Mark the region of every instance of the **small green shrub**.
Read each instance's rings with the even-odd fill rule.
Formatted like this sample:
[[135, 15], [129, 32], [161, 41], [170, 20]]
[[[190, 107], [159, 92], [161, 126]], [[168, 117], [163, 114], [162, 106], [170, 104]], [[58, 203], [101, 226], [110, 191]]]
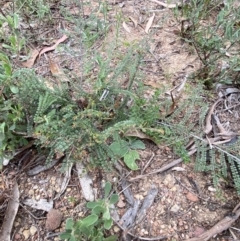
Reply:
[[111, 183], [107, 182], [104, 188], [104, 198], [97, 201], [87, 203], [87, 207], [91, 210], [91, 214], [84, 218], [77, 221], [75, 221], [71, 218], [67, 219], [65, 228], [65, 232], [60, 235], [60, 239], [62, 240], [75, 241], [79, 240], [88, 241], [113, 241], [117, 240], [117, 236], [113, 235], [106, 237], [106, 231], [110, 229], [113, 225], [113, 221], [110, 214], [112, 206], [119, 200], [118, 194], [113, 194], [109, 196], [111, 189]]
[[12, 158], [16, 149], [17, 148], [26, 144], [27, 142], [26, 138], [22, 137], [23, 136], [16, 134], [19, 132], [24, 132], [26, 129], [24, 121], [24, 116], [23, 107], [19, 104], [17, 98], [16, 100], [15, 95], [19, 91], [17, 87], [11, 84], [12, 72], [12, 67], [9, 58], [4, 54], [0, 52], [0, 87], [1, 85], [0, 91], [1, 95], [0, 96], [0, 169], [2, 168], [3, 160], [6, 159], [8, 160]]
[[198, 56], [202, 63], [202, 67], [198, 72], [195, 77], [196, 78], [203, 81], [206, 86], [210, 88], [212, 87], [214, 83], [235, 84], [239, 85], [240, 81], [239, 80], [240, 58], [238, 53], [240, 49], [239, 38], [240, 40], [240, 30], [239, 26], [240, 18], [240, 7], [235, 7], [236, 1], [232, 0], [222, 2], [217, 0], [213, 1], [206, 0], [202, 1], [195, 0], [191, 0], [182, 7], [181, 10], [175, 10], [175, 15], [181, 26], [180, 36], [190, 45], [194, 47]]

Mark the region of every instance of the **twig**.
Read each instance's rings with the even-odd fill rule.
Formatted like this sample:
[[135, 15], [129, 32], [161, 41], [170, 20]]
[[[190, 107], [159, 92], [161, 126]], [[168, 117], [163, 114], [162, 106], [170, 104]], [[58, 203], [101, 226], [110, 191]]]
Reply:
[[[148, 237], [144, 238], [146, 237], [137, 236], [133, 234], [130, 232], [129, 232], [120, 225], [119, 222], [118, 222], [113, 219], [113, 220], [117, 225], [118, 227], [122, 229], [123, 233], [124, 231], [126, 235], [127, 234], [137, 239], [144, 240], [154, 241], [161, 240], [168, 238], [167, 236], [162, 236], [152, 237], [146, 238]], [[170, 235], [169, 237], [171, 237]]]
[[[227, 229], [239, 218], [240, 214], [240, 209], [238, 209], [240, 205], [240, 203], [233, 209], [233, 215], [224, 217], [223, 219], [216, 224], [210, 229], [199, 236], [195, 238], [189, 239], [186, 241], [205, 241], [209, 240], [209, 239], [217, 234], [218, 234]], [[236, 211], [235, 213], [234, 211], [235, 209]]]
[[155, 156], [155, 155], [153, 152], [151, 157], [144, 167], [141, 172], [141, 174], [143, 174], [147, 167], [148, 167]]
[[[129, 180], [130, 182], [135, 180], [138, 179], [143, 178], [150, 175], [158, 173], [162, 173], [163, 172], [180, 163], [183, 161], [182, 158], [178, 158], [180, 159], [177, 159], [166, 165], [159, 169], [152, 172], [148, 173], [144, 175], [139, 175], [133, 178], [132, 178]], [[198, 150], [194, 149], [188, 152], [189, 157], [190, 156], [194, 154], [194, 153]]]

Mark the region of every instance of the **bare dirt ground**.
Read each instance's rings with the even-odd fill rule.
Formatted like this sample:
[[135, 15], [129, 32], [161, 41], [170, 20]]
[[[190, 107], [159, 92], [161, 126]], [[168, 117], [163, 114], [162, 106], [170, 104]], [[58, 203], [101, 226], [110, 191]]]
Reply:
[[[157, 190], [154, 200], [141, 222], [135, 224], [126, 231], [133, 235], [131, 240], [187, 240], [198, 236], [212, 227], [226, 216], [230, 216], [232, 211], [240, 200], [233, 187], [223, 180], [219, 183], [218, 190], [214, 188], [210, 174], [194, 172], [194, 155], [191, 159], [191, 163], [181, 163], [171, 169], [159, 174], [146, 175], [177, 159], [170, 147], [163, 145], [158, 147], [152, 143], [145, 141], [147, 148], [139, 152], [141, 157], [138, 163], [139, 171], [130, 172], [122, 165], [122, 173], [115, 168], [110, 172], [106, 172], [96, 169], [89, 173], [97, 198], [101, 197], [102, 189], [102, 182], [109, 181], [113, 183], [115, 191], [120, 194], [120, 201], [115, 205], [120, 219], [130, 206], [123, 191], [122, 180], [126, 181], [136, 200], [140, 200], [141, 205], [151, 189]], [[27, 171], [37, 164], [30, 160], [24, 160], [19, 166], [19, 160], [13, 160], [0, 174], [0, 189], [4, 198], [0, 199], [1, 211], [0, 215], [1, 225], [9, 201], [14, 179], [18, 179], [20, 194], [20, 206], [13, 226], [12, 235], [12, 241], [59, 240], [58, 234], [64, 230], [65, 221], [68, 217], [81, 218], [87, 213], [86, 201], [83, 197], [76, 169], [73, 167], [70, 180], [64, 193], [58, 198], [54, 199], [60, 191], [65, 174], [60, 171], [62, 163], [58, 163], [50, 169], [33, 176], [28, 176]], [[110, 21], [114, 21], [116, 14], [121, 13], [126, 24], [120, 26], [120, 40], [124, 43], [140, 42], [143, 38], [148, 38], [151, 51], [143, 58], [146, 62], [144, 83], [154, 89], [163, 87], [171, 89], [180, 79], [198, 69], [200, 63], [197, 57], [187, 43], [181, 41], [176, 32], [180, 27], [174, 18], [171, 10], [151, 1], [108, 1], [110, 8], [108, 13]], [[77, 76], [79, 62], [73, 63], [69, 61], [68, 56], [60, 56], [56, 51], [52, 51], [38, 59], [33, 67], [36, 71], [49, 79], [53, 78], [50, 72], [49, 59], [60, 64], [62, 68], [69, 67]], [[24, 204], [27, 199], [39, 200], [46, 199], [48, 203], [53, 202], [53, 207], [61, 213], [61, 226], [47, 231], [46, 224], [51, 218], [47, 217], [47, 212]], [[54, 31], [44, 26], [44, 39], [50, 44], [61, 37], [59, 33], [60, 25], [73, 32], [73, 28], [58, 11], [60, 5], [53, 6], [52, 14], [57, 21], [54, 25]], [[231, 228], [209, 239], [223, 241], [240, 240], [240, 224], [238, 219]], [[125, 231], [121, 227], [121, 223], [115, 222], [111, 232], [117, 234], [120, 240], [124, 240]], [[65, 4], [77, 18], [79, 9], [73, 4]], [[145, 29], [149, 19], [154, 13], [155, 17], [148, 34]], [[115, 34], [114, 23], [107, 35], [110, 41]], [[91, 10], [89, 6], [83, 10], [86, 18]], [[91, 6], [97, 6], [94, 0]], [[40, 31], [36, 25], [36, 32]], [[33, 148], [31, 156], [35, 154]], [[97, 46], [101, 45], [100, 39]], [[189, 89], [194, 88], [189, 84]], [[133, 20], [137, 21], [136, 26]]]

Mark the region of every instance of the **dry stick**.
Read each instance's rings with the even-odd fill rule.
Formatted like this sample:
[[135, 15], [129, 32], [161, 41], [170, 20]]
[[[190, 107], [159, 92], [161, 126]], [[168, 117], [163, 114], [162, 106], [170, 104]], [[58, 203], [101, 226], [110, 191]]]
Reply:
[[148, 167], [155, 156], [155, 155], [153, 152], [151, 157], [144, 167], [141, 172], [141, 174], [143, 174], [147, 167]]
[[126, 231], [127, 230], [123, 228], [119, 223], [120, 222], [118, 222], [113, 219], [113, 221], [117, 224], [119, 228], [121, 228], [124, 233], [125, 231], [125, 236], [127, 234], [133, 237], [138, 239], [143, 240], [155, 241], [164, 239], [169, 238], [169, 235], [168, 237], [166, 236], [148, 237], [150, 238], [145, 237], [137, 236], [133, 234], [130, 232]]
[[236, 210], [237, 207], [239, 207], [240, 203], [234, 208], [233, 212], [235, 210], [237, 211], [232, 213], [234, 214], [231, 216], [227, 216], [225, 217], [210, 229], [199, 236], [198, 237], [186, 240], [187, 241], [206, 241], [208, 240], [215, 235], [220, 233], [227, 229], [239, 218], [240, 214], [240, 209]]
[[[129, 180], [130, 182], [135, 180], [138, 179], [154, 174], [158, 173], [162, 173], [163, 172], [180, 163], [183, 161], [182, 158], [178, 158], [180, 159], [177, 159], [166, 165], [159, 169], [152, 172], [148, 173], [144, 175], [139, 175], [133, 178], [132, 178]], [[198, 150], [194, 149], [188, 152], [189, 157], [190, 156], [194, 154], [194, 153]]]

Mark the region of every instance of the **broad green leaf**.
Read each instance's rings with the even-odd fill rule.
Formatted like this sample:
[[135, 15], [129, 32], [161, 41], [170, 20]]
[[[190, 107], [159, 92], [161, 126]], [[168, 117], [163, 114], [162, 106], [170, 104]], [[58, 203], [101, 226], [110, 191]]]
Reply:
[[110, 182], [107, 182], [105, 185], [104, 189], [105, 195], [104, 197], [107, 198], [111, 190], [112, 186]]
[[110, 204], [116, 204], [114, 203], [118, 202], [119, 198], [118, 194], [113, 194], [112, 196], [111, 194], [110, 200]]
[[14, 28], [17, 29], [19, 25], [19, 16], [18, 15], [14, 13], [13, 20], [14, 24]]
[[145, 144], [140, 140], [136, 140], [132, 143], [131, 143], [130, 147], [133, 149], [145, 149]]
[[92, 209], [97, 206], [102, 206], [104, 202], [103, 200], [98, 200], [100, 201], [96, 201], [88, 202], [87, 204], [87, 208]]
[[69, 240], [70, 241], [76, 241], [76, 238], [73, 236], [71, 236]]
[[11, 67], [9, 63], [5, 63], [3, 64], [5, 72], [5, 73], [8, 77], [12, 75], [12, 71]]
[[72, 218], [68, 218], [66, 221], [66, 227], [64, 227], [68, 230], [72, 230], [73, 229], [73, 225], [74, 223]]
[[109, 209], [107, 208], [106, 208], [104, 213], [103, 214], [103, 219], [106, 220], [110, 219], [111, 218]]
[[107, 238], [104, 239], [104, 241], [116, 241], [118, 238], [118, 236], [114, 235], [112, 236], [111, 236]]
[[16, 124], [14, 122], [13, 124], [10, 128], [9, 126], [9, 130], [12, 130], [10, 131], [15, 130], [16, 126]]
[[17, 94], [19, 91], [18, 87], [16, 86], [10, 86], [10, 89], [12, 93]]
[[132, 150], [128, 152], [124, 155], [124, 161], [127, 166], [132, 170], [137, 170], [138, 168], [137, 163], [136, 165], [135, 160], [139, 159], [139, 155], [137, 151], [136, 150]]
[[94, 224], [98, 220], [98, 216], [94, 214], [87, 216], [86, 218], [82, 219], [82, 225], [86, 227], [88, 227]]
[[71, 238], [72, 236], [71, 232], [67, 233], [69, 232], [65, 232], [61, 234], [59, 235], [61, 236], [59, 236], [61, 240], [66, 240], [67, 238], [67, 240]]
[[5, 138], [5, 134], [2, 132], [0, 132], [0, 142], [2, 142]]
[[104, 221], [104, 228], [108, 230], [110, 229], [113, 223], [113, 222], [112, 218], [109, 219]]
[[92, 213], [98, 215], [99, 217], [100, 214], [105, 212], [106, 210], [107, 209], [102, 206], [96, 206], [92, 209]]
[[126, 141], [122, 140], [115, 142], [113, 142], [110, 146], [111, 151], [114, 153], [114, 154], [120, 156], [118, 157], [123, 157], [128, 151], [129, 150], [128, 143]]

